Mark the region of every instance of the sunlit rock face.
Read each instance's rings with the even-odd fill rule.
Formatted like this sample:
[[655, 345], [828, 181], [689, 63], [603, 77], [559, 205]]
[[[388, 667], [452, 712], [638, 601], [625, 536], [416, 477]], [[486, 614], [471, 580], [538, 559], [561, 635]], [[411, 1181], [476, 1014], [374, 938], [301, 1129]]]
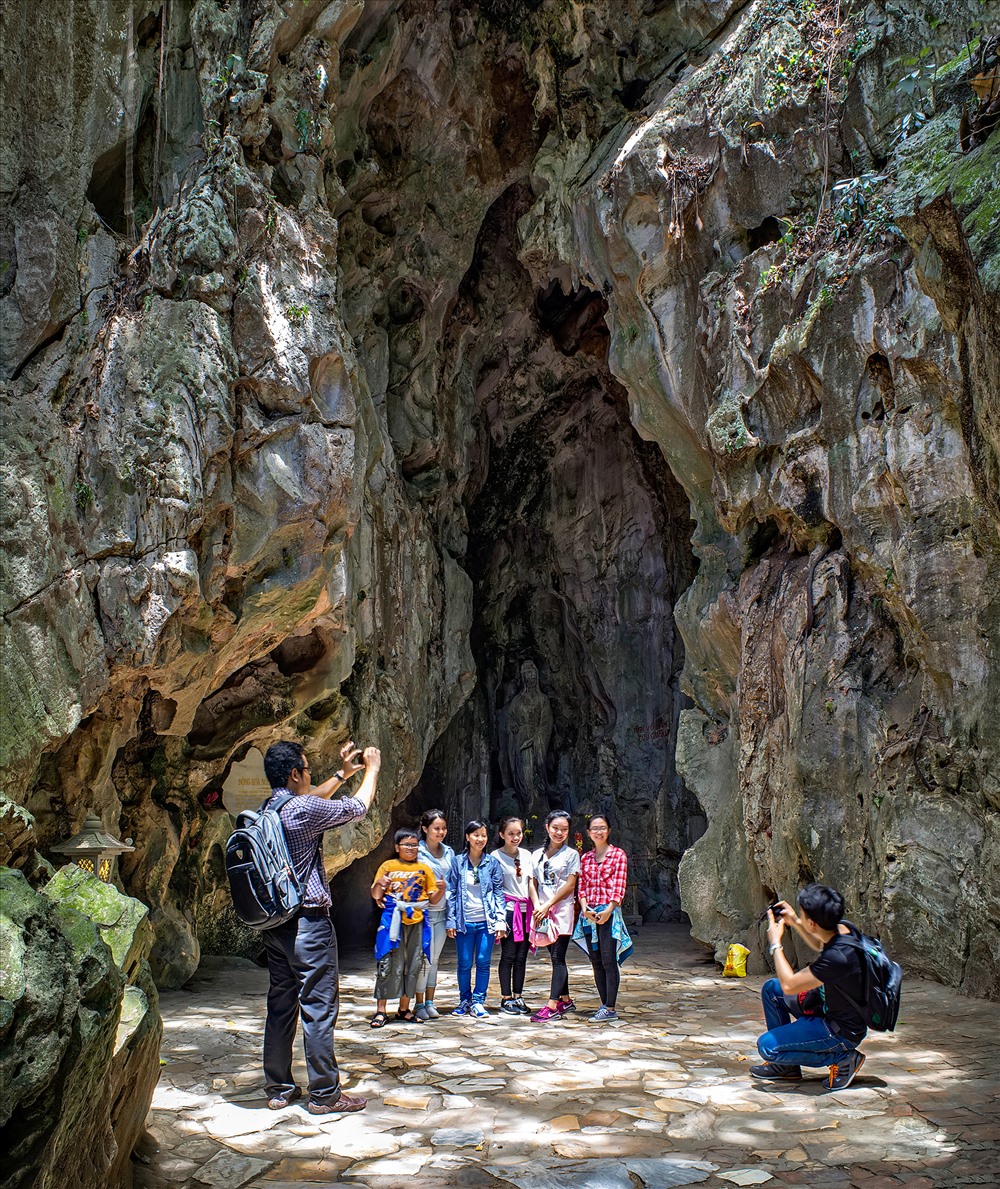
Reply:
[[[126, 889], [151, 906], [156, 978], [176, 986], [195, 970], [201, 949], [252, 949], [228, 912], [221, 857], [230, 822], [217, 797], [233, 762], [285, 735], [303, 740], [316, 773], [331, 772], [347, 736], [383, 747], [381, 791], [369, 819], [328, 841], [332, 873], [372, 851], [404, 797], [407, 811], [443, 799], [454, 816], [608, 809], [635, 859], [634, 911], [657, 918], [689, 914], [695, 935], [716, 950], [746, 940], [762, 970], [756, 915], [768, 899], [813, 878], [841, 885], [852, 909], [911, 966], [982, 995], [1000, 986], [997, 456], [1000, 450], [995, 173], [997, 132], [959, 130], [970, 67], [954, 60], [980, 4], [899, 13], [876, 4], [841, 28], [829, 4], [439, 2], [87, 2], [3, 15], [5, 109], [34, 113], [3, 128], [0, 302], [5, 403], [5, 564], [3, 764], [8, 791], [33, 813], [41, 851], [95, 807], [137, 846], [121, 867]], [[926, 122], [904, 124], [898, 61], [929, 43], [947, 73]], [[527, 661], [549, 713], [529, 761], [512, 742]]]

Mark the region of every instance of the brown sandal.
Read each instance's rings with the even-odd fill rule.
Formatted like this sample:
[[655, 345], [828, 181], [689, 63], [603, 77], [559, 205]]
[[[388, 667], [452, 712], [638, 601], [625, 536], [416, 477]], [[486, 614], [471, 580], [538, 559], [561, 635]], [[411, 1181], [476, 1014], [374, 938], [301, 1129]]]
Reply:
[[396, 1022], [407, 1023], [422, 1023], [412, 1010], [408, 1009], [405, 1013], [403, 1012], [397, 1011], [395, 1018]]

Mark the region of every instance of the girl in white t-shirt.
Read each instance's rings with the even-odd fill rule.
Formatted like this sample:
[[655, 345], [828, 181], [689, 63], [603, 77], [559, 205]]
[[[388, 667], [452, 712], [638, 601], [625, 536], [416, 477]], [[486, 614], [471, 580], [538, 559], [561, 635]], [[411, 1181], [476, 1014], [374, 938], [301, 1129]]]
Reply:
[[533, 915], [533, 925], [536, 932], [547, 928], [554, 940], [548, 948], [552, 964], [552, 976], [549, 1002], [530, 1017], [535, 1022], [546, 1022], [576, 1010], [569, 993], [569, 981], [566, 955], [575, 924], [575, 890], [580, 868], [580, 856], [576, 850], [566, 845], [570, 830], [570, 815], [564, 811], [553, 811], [546, 817], [545, 826], [548, 837], [546, 845], [532, 854], [533, 872], [532, 883], [536, 905]]
[[531, 853], [519, 847], [523, 836], [523, 820], [517, 817], [507, 817], [501, 820], [499, 828], [499, 847], [491, 853], [501, 864], [507, 917], [507, 934], [501, 944], [501, 955], [499, 963], [499, 978], [501, 989], [501, 1012], [511, 1015], [530, 1014], [531, 1010], [525, 1003], [522, 997], [530, 940], [529, 935], [533, 910], [537, 905], [531, 883], [533, 867]]

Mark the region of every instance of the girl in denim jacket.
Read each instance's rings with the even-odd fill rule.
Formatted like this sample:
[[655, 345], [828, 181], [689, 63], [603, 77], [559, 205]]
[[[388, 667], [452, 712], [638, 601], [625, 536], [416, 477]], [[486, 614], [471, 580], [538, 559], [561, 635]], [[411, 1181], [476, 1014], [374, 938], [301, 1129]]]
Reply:
[[[454, 859], [447, 881], [447, 935], [456, 940], [460, 1002], [453, 1015], [472, 1015], [476, 1020], [490, 1018], [485, 1002], [490, 977], [492, 945], [506, 936], [506, 908], [501, 865], [495, 857], [483, 853], [489, 837], [487, 827], [482, 821], [470, 821], [465, 828], [465, 850]], [[472, 989], [471, 974], [473, 963], [476, 969], [475, 990]]]

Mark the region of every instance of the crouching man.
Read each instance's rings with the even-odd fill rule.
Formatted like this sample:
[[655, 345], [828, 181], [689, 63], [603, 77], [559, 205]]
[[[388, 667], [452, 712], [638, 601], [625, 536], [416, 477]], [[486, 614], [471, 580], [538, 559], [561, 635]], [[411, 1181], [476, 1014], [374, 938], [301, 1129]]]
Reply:
[[[852, 932], [843, 922], [844, 899], [836, 889], [812, 883], [798, 893], [798, 913], [784, 900], [768, 910], [768, 937], [777, 975], [762, 986], [763, 1009], [768, 1029], [756, 1042], [764, 1064], [751, 1067], [750, 1073], [753, 1078], [791, 1081], [802, 1079], [801, 1067], [829, 1067], [829, 1087], [836, 1091], [850, 1086], [866, 1059], [857, 1047], [866, 1036], [866, 1024], [851, 1001], [864, 1003], [863, 975], [857, 950], [842, 940]], [[782, 939], [787, 922], [812, 949], [820, 951], [818, 957], [802, 971], [794, 972], [782, 949]]]

